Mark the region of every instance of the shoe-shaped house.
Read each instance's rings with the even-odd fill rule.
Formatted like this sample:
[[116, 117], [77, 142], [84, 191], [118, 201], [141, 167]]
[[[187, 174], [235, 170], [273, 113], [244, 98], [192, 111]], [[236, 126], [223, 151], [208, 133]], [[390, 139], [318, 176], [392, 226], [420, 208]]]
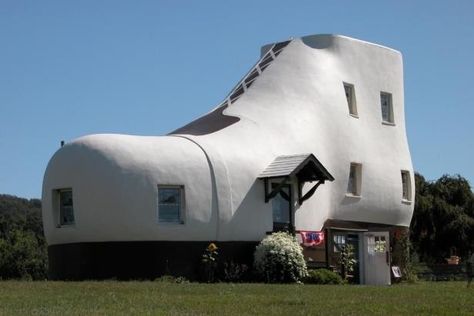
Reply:
[[202, 253], [210, 241], [217, 242], [220, 261], [251, 262], [255, 245], [269, 233], [279, 230], [293, 231], [301, 238], [308, 264], [332, 267], [343, 244], [353, 244], [358, 262], [354, 276], [360, 283], [385, 284], [390, 282], [389, 241], [390, 233], [409, 226], [413, 209], [414, 181], [412, 164], [405, 130], [402, 56], [397, 50], [338, 35], [314, 35], [263, 46], [260, 58], [220, 105], [207, 114], [165, 136], [137, 136], [113, 134], [88, 135], [65, 144], [53, 155], [45, 173], [43, 187], [43, 222], [48, 245], [50, 273], [53, 279], [72, 279], [122, 277], [129, 278], [152, 277], [165, 273], [192, 276], [197, 272]]

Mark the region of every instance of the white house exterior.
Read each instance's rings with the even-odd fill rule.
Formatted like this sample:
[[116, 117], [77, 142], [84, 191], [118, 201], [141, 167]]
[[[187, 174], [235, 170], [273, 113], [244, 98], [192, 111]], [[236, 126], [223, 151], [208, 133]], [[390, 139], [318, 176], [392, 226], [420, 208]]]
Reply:
[[324, 233], [324, 238], [304, 250], [308, 260], [316, 265], [332, 265], [340, 244], [353, 243], [356, 247], [359, 263], [356, 277], [363, 283], [386, 284], [390, 280], [388, 255], [389, 233], [409, 226], [414, 206], [414, 175], [405, 129], [402, 55], [398, 51], [378, 45], [338, 35], [313, 35], [264, 46], [261, 58], [221, 104], [208, 114], [165, 136], [138, 136], [111, 134], [88, 135], [67, 143], [56, 152], [48, 164], [43, 183], [43, 217], [45, 233], [49, 247], [50, 271], [53, 278], [64, 279], [99, 277], [140, 277], [170, 273], [191, 275], [195, 270], [203, 250], [210, 241], [217, 242], [223, 258], [248, 261], [255, 245], [268, 233], [280, 229]]

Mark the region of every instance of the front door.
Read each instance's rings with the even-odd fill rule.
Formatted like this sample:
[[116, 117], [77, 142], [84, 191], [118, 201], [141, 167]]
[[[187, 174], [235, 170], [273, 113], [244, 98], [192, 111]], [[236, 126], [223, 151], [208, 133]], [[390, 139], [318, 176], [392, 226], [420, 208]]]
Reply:
[[390, 264], [389, 241], [389, 232], [366, 232], [364, 235], [364, 283], [371, 285], [390, 285]]
[[[332, 260], [333, 264], [340, 266], [341, 251], [343, 251], [344, 246], [352, 245], [353, 251], [353, 255], [352, 259], [355, 259], [355, 263], [352, 271], [348, 272], [349, 280], [352, 283], [360, 284], [360, 260], [359, 255], [360, 251], [359, 240], [359, 233], [354, 232], [342, 231], [335, 231], [332, 233], [333, 239], [332, 238], [333, 246], [333, 251]], [[342, 267], [339, 268], [342, 269]]]

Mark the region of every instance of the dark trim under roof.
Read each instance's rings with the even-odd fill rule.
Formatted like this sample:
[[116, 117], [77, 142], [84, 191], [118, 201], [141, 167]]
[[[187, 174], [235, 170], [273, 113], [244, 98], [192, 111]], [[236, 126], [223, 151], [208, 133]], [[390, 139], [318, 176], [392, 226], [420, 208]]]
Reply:
[[223, 113], [225, 109], [227, 109], [228, 105], [227, 102], [224, 106], [220, 106], [211, 112], [207, 114], [168, 134], [168, 135], [177, 134], [188, 134], [192, 135], [197, 136], [205, 135], [213, 133], [230, 126], [240, 121], [240, 118], [233, 116], [227, 115]]

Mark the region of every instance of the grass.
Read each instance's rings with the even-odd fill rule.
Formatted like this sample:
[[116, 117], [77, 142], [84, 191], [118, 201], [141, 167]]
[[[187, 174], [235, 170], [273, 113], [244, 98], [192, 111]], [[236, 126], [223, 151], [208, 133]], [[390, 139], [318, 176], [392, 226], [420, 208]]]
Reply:
[[42, 282], [0, 281], [0, 315], [225, 315], [396, 315], [474, 315], [474, 287], [467, 290], [465, 282], [427, 282], [386, 287], [358, 286], [280, 285], [252, 284], [180, 284], [161, 282], [119, 282], [115, 281], [93, 282]]

